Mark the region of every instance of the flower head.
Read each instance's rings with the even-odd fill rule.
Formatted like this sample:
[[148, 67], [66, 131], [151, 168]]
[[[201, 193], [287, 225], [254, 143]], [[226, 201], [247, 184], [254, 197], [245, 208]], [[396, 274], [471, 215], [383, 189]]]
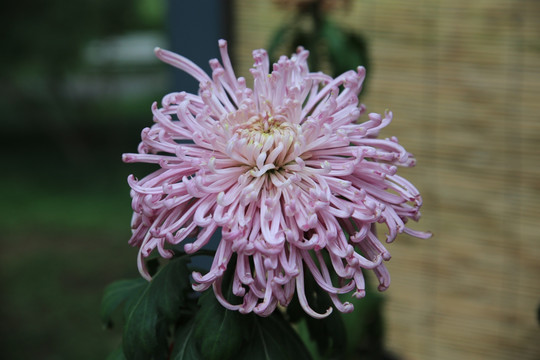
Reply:
[[[415, 161], [395, 138], [377, 139], [378, 132], [392, 121], [392, 112], [368, 114], [364, 121], [357, 122], [366, 109], [357, 102], [366, 70], [362, 67], [333, 78], [322, 73], [310, 73], [307, 65], [308, 51], [301, 48], [290, 58], [283, 56], [271, 68], [265, 50], [254, 50], [253, 88], [247, 87], [245, 78], [236, 78], [227, 51], [227, 42], [219, 40], [222, 63], [215, 59], [210, 61], [211, 77], [186, 58], [159, 48], [155, 50], [158, 58], [188, 73], [201, 83], [198, 95], [182, 92], [165, 95], [160, 108], [155, 102], [152, 107], [154, 126], [143, 130], [138, 154], [124, 154], [124, 162], [158, 163], [159, 169], [139, 181], [130, 176], [133, 216], [131, 245], [140, 247], [138, 263], [141, 273], [149, 279], [144, 260], [155, 248], [164, 259], [172, 256], [171, 245], [184, 243], [185, 253], [195, 253], [208, 243], [211, 236], [220, 228], [222, 235], [211, 268], [206, 274], [193, 272], [194, 290], [202, 291], [212, 287], [220, 303], [228, 309], [267, 316], [279, 305], [287, 306], [296, 292], [303, 309], [312, 317], [322, 317], [331, 313], [332, 307], [324, 314], [315, 313], [307, 302], [304, 287], [304, 272], [311, 272], [317, 284], [329, 294], [336, 308], [343, 312], [353, 311], [353, 305], [339, 300], [338, 294], [352, 292], [357, 298], [365, 295], [363, 269], [374, 270], [382, 291], [389, 286], [390, 278], [383, 261], [390, 260], [390, 255], [374, 233], [374, 223], [385, 223], [388, 229], [386, 241], [391, 242], [401, 232], [424, 238], [430, 235], [409, 229], [405, 225], [408, 219], [418, 220], [422, 201], [418, 191], [411, 183], [396, 174], [397, 166], [413, 166]], [[231, 304], [224, 298], [221, 287], [224, 273], [229, 266], [235, 266], [232, 293], [244, 299], [238, 304]], [[331, 280], [334, 274], [339, 278], [338, 285]], [[236, 254], [235, 265], [230, 260]]]

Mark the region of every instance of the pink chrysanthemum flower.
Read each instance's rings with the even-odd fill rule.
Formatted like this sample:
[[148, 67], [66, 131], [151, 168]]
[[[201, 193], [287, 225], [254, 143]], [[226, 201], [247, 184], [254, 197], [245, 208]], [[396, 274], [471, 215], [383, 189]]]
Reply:
[[[206, 245], [218, 228], [223, 232], [211, 267], [207, 274], [193, 273], [194, 289], [201, 292], [212, 286], [219, 302], [228, 309], [265, 316], [271, 314], [278, 304], [287, 307], [296, 290], [300, 304], [308, 314], [316, 318], [328, 315], [332, 308], [321, 315], [310, 308], [305, 295], [304, 272], [309, 271], [319, 286], [326, 291], [339, 311], [350, 312], [354, 306], [340, 301], [337, 295], [354, 291], [356, 298], [365, 296], [363, 269], [373, 270], [383, 291], [389, 286], [390, 278], [384, 263], [391, 256], [375, 235], [372, 224], [383, 223], [388, 227], [387, 242], [393, 241], [399, 232], [427, 239], [429, 234], [411, 230], [404, 225], [410, 217], [417, 221], [422, 200], [416, 188], [409, 182], [396, 174], [397, 166], [413, 166], [415, 160], [395, 139], [377, 139], [378, 132], [392, 121], [392, 112], [368, 114], [366, 121], [357, 122], [366, 108], [357, 102], [365, 73], [363, 66], [334, 78], [322, 73], [309, 73], [307, 62], [308, 52], [301, 48], [290, 58], [282, 56], [269, 73], [269, 58], [264, 50], [254, 50], [253, 89], [247, 88], [245, 78], [236, 78], [227, 51], [227, 42], [219, 40], [222, 63], [215, 59], [211, 60], [211, 77], [185, 57], [157, 48], [157, 58], [188, 73], [200, 82], [199, 95], [182, 92], [165, 95], [161, 109], [155, 102], [152, 107], [155, 125], [143, 130], [138, 154], [124, 154], [124, 162], [157, 163], [161, 168], [140, 180], [130, 177], [133, 214], [131, 244], [140, 248], [138, 265], [142, 275], [149, 279], [144, 260], [155, 248], [164, 259], [174, 255], [168, 246], [196, 236], [196, 240], [184, 245], [185, 253], [194, 253]], [[239, 304], [229, 304], [222, 292], [222, 278], [234, 253], [236, 258], [232, 292], [244, 300]], [[339, 279], [337, 286], [332, 281], [332, 271]]]

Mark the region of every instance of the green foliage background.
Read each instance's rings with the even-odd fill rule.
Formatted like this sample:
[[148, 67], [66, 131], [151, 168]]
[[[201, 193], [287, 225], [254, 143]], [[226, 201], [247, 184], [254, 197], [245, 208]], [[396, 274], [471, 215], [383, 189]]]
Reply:
[[2, 173], [0, 177], [0, 245], [0, 280], [2, 295], [0, 299], [0, 341], [2, 357], [8, 359], [104, 359], [120, 342], [121, 330], [105, 331], [99, 318], [99, 307], [105, 285], [117, 279], [136, 276], [135, 250], [128, 248], [130, 212], [129, 190], [126, 181], [127, 175], [140, 169], [121, 164], [122, 152], [136, 150], [140, 131], [151, 118], [150, 104], [161, 97], [168, 84], [162, 80], [163, 89], [158, 93], [140, 92], [133, 96], [118, 94], [112, 97], [73, 95], [66, 86], [71, 81], [84, 88], [84, 79], [101, 82], [132, 76], [153, 76], [165, 80], [165, 68], [159, 65], [116, 67], [110, 65], [94, 66], [85, 61], [84, 52], [90, 42], [142, 31], [163, 32], [164, 1], [144, 0], [84, 0], [72, 2], [64, 0], [33, 1], [23, 0], [6, 4], [0, 15], [4, 32], [0, 62], [0, 94]]

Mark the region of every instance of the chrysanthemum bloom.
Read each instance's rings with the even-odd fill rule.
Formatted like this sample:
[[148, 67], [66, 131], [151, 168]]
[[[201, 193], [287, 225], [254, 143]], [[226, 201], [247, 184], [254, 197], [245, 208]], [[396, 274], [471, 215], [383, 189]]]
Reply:
[[[392, 121], [392, 112], [386, 112], [384, 116], [371, 112], [363, 122], [357, 122], [366, 108], [357, 102], [366, 70], [362, 67], [333, 78], [322, 73], [309, 73], [307, 62], [308, 52], [301, 48], [291, 58], [281, 57], [270, 73], [268, 54], [263, 50], [254, 50], [253, 89], [247, 87], [245, 78], [236, 78], [227, 51], [227, 43], [222, 39], [219, 44], [223, 65], [216, 59], [210, 61], [212, 77], [186, 58], [159, 48], [155, 50], [158, 58], [188, 73], [201, 83], [198, 95], [182, 92], [165, 95], [160, 108], [155, 102], [152, 107], [155, 125], [143, 130], [138, 154], [124, 154], [124, 162], [158, 163], [160, 169], [140, 180], [129, 177], [133, 211], [131, 245], [140, 247], [138, 265], [142, 275], [149, 279], [144, 260], [155, 248], [163, 258], [171, 258], [170, 244], [178, 244], [195, 235], [197, 239], [183, 245], [186, 253], [197, 253], [219, 228], [223, 232], [210, 270], [205, 274], [193, 272], [194, 289], [201, 292], [212, 286], [218, 301], [228, 309], [267, 316], [280, 304], [287, 307], [295, 292], [303, 309], [312, 317], [323, 317], [331, 313], [332, 307], [323, 314], [316, 313], [307, 303], [304, 286], [304, 272], [309, 271], [319, 286], [326, 291], [339, 311], [350, 312], [354, 306], [340, 301], [338, 294], [353, 292], [357, 298], [365, 295], [363, 269], [371, 269], [378, 277], [380, 291], [388, 287], [391, 279], [383, 262], [391, 256], [371, 229], [374, 223], [385, 223], [388, 229], [386, 241], [391, 243], [401, 231], [424, 239], [430, 235], [409, 229], [405, 225], [408, 219], [418, 220], [422, 200], [416, 188], [409, 182], [396, 174], [397, 166], [413, 166], [415, 160], [395, 139], [377, 139], [378, 132]], [[236, 258], [232, 292], [244, 301], [231, 305], [222, 294], [222, 278], [234, 253]], [[340, 281], [332, 282], [333, 272]]]

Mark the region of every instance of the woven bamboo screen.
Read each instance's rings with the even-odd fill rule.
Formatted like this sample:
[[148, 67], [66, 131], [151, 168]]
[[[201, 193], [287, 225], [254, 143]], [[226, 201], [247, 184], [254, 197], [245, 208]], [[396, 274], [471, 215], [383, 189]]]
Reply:
[[[429, 240], [418, 240], [404, 235], [388, 247], [394, 258], [388, 263], [393, 282], [387, 293], [388, 344], [391, 350], [407, 359], [540, 359], [540, 328], [536, 321], [536, 310], [540, 302], [540, 249], [538, 235], [540, 219], [540, 150], [540, 1], [481, 0], [352, 1], [350, 7], [331, 13], [334, 19], [364, 34], [370, 42], [372, 68], [368, 94], [363, 100], [369, 111], [382, 112], [389, 107], [394, 113], [394, 121], [382, 136], [397, 135], [403, 145], [417, 157], [418, 166], [401, 172], [415, 183], [424, 196], [423, 219], [414, 228], [433, 230], [435, 237]], [[266, 47], [271, 33], [292, 15], [275, 7], [270, 1], [235, 0], [235, 53], [239, 69], [249, 78], [247, 70], [252, 64], [251, 49]]]

